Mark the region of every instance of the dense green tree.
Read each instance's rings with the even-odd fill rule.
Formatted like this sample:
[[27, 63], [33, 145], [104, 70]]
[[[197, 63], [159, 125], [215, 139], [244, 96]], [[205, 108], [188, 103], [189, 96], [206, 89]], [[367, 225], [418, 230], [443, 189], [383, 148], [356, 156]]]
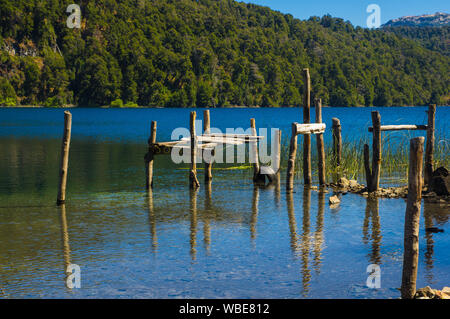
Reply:
[[67, 14], [64, 9], [73, 2], [69, 0], [1, 0], [0, 5], [0, 78], [14, 89], [14, 102], [55, 106], [71, 103], [86, 106], [109, 105], [120, 98], [127, 105], [134, 105], [175, 107], [248, 105], [253, 106], [290, 106], [302, 104], [303, 89], [302, 68], [310, 68], [313, 98], [321, 97], [324, 105], [357, 106], [386, 105], [423, 105], [433, 102], [447, 105], [450, 100], [448, 33], [450, 27], [428, 28], [395, 27], [371, 30], [353, 26], [344, 20], [327, 15], [302, 21], [265, 7], [228, 0], [117, 0], [79, 1], [82, 11], [81, 29], [66, 27]]

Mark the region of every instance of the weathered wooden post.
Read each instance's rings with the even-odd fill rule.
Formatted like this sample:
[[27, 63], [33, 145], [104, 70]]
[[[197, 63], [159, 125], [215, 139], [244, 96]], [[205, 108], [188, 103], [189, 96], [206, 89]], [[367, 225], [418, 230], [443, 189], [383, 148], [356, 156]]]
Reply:
[[295, 121], [292, 125], [290, 144], [290, 149], [289, 154], [287, 171], [286, 180], [286, 189], [287, 191], [291, 191], [293, 189], [294, 179], [295, 164], [297, 149], [297, 124]]
[[334, 162], [335, 166], [340, 166], [341, 164], [342, 141], [340, 119], [336, 118], [332, 118], [332, 126], [333, 146], [333, 150]]
[[369, 187], [369, 192], [377, 191], [379, 187], [379, 183], [381, 171], [381, 159], [382, 153], [381, 148], [382, 150], [381, 139], [381, 117], [378, 111], [371, 111], [373, 126], [373, 131], [372, 154], [372, 167], [371, 184]]
[[[205, 161], [205, 182], [208, 182], [212, 180], [212, 164], [211, 160], [212, 160], [211, 156], [209, 156], [209, 162], [206, 158]], [[210, 114], [209, 110], [204, 110], [203, 123], [203, 128], [204, 134], [210, 134]], [[210, 152], [210, 155], [212, 155], [213, 149], [209, 150], [202, 150], [205, 152]]]
[[273, 174], [269, 174], [267, 175], [270, 182], [271, 183], [277, 181], [279, 177], [281, 161], [281, 129], [280, 131], [279, 129], [275, 131], [274, 143], [271, 144], [274, 145], [274, 149], [271, 151], [275, 153], [274, 161], [272, 164], [273, 170]]
[[[258, 150], [258, 140], [256, 139], [252, 142], [250, 142], [251, 146], [251, 152], [253, 155], [253, 162], [254, 160], [253, 166], [254, 170], [253, 177], [253, 182], [259, 184], [264, 184], [265, 182], [265, 176], [260, 173], [259, 155]], [[256, 126], [255, 123], [255, 119], [251, 117], [250, 121], [252, 136], [257, 136]]]
[[370, 164], [370, 153], [369, 146], [368, 144], [364, 144], [364, 163], [366, 180], [366, 184], [368, 189], [372, 183], [372, 174]]
[[425, 158], [425, 162], [424, 181], [426, 185], [430, 185], [432, 175], [433, 171], [433, 157], [435, 137], [435, 121], [436, 105], [429, 105], [428, 112], [428, 119], [426, 143]]
[[157, 121], [152, 121], [151, 123], [151, 127], [150, 136], [148, 142], [149, 147], [148, 152], [145, 157], [146, 165], [146, 186], [147, 190], [153, 187], [153, 162], [154, 158], [153, 149], [153, 144], [157, 143], [156, 142]]
[[190, 114], [190, 143], [191, 151], [190, 155], [191, 159], [191, 167], [189, 177], [189, 185], [191, 189], [195, 189], [199, 187], [200, 185], [197, 178], [196, 162], [197, 152], [197, 139], [195, 127], [196, 112], [192, 111]]
[[[316, 135], [316, 139], [318, 154], [318, 166], [319, 184], [323, 186], [326, 182], [325, 165], [325, 159], [324, 140], [323, 133], [321, 133]], [[318, 123], [322, 123], [322, 101], [319, 97], [319, 99], [316, 99], [315, 108], [315, 122]]]
[[[303, 138], [303, 164], [304, 184], [307, 185], [311, 184], [311, 134], [306, 134]], [[310, 123], [310, 94], [311, 88], [309, 68], [303, 69], [304, 75], [304, 95], [303, 118], [303, 123]]]
[[69, 111], [64, 111], [64, 128], [62, 144], [61, 157], [60, 169], [59, 182], [59, 189], [57, 197], [57, 205], [61, 205], [65, 203], [68, 168], [69, 156], [70, 144], [71, 136], [72, 116]]
[[424, 137], [411, 138], [410, 145], [409, 174], [408, 177], [408, 196], [405, 216], [404, 237], [404, 244], [403, 267], [401, 291], [401, 297], [404, 299], [411, 299], [415, 296], [418, 264], [419, 248], [419, 230], [420, 214], [422, 190], [422, 169], [423, 159], [422, 161], [423, 151]]

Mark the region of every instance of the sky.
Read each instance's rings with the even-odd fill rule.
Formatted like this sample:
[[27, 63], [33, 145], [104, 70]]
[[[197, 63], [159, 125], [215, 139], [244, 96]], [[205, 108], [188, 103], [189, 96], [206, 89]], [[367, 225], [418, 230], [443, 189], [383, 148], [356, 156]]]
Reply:
[[450, 0], [353, 0], [291, 0], [245, 0], [242, 2], [252, 3], [266, 6], [278, 11], [291, 14], [295, 17], [303, 20], [307, 19], [311, 16], [322, 16], [328, 14], [334, 17], [338, 17], [349, 21], [356, 26], [367, 27], [366, 20], [371, 13], [366, 12], [367, 7], [371, 4], [376, 4], [380, 7], [381, 19], [381, 25], [392, 19], [398, 18], [403, 16], [429, 14], [439, 12], [450, 13]]

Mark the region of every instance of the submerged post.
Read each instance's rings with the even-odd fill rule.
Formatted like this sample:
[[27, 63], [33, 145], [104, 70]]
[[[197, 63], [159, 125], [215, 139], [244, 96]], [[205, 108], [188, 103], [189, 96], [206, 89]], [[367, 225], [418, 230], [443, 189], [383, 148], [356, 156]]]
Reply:
[[[253, 182], [259, 184], [264, 184], [265, 182], [265, 176], [261, 174], [260, 169], [259, 159], [258, 146], [258, 142], [256, 138], [251, 144], [251, 154], [253, 154], [253, 162], [254, 160], [253, 166], [254, 170], [253, 177]], [[254, 118], [251, 118], [250, 121], [252, 136], [257, 136], [256, 126]]]
[[59, 189], [57, 197], [57, 205], [61, 205], [65, 203], [66, 193], [66, 189], [68, 169], [69, 154], [70, 146], [71, 135], [72, 117], [71, 113], [68, 111], [64, 111], [64, 128], [62, 144], [61, 157], [60, 169], [59, 182]]
[[436, 104], [429, 105], [428, 112], [427, 134], [426, 141], [425, 162], [424, 181], [426, 185], [430, 185], [432, 175], [433, 171], [433, 157], [435, 137], [435, 122]]
[[[321, 133], [316, 135], [316, 139], [318, 155], [318, 166], [319, 184], [323, 186], [326, 182], [325, 163], [325, 159], [324, 140], [323, 133]], [[317, 100], [316, 98], [315, 109], [315, 122], [318, 123], [322, 123], [322, 101], [319, 97]]]
[[334, 165], [336, 166], [340, 166], [341, 164], [341, 156], [342, 144], [341, 127], [340, 120], [337, 118], [332, 118], [332, 129], [333, 143], [333, 147]]
[[153, 187], [153, 161], [154, 157], [153, 150], [153, 144], [157, 143], [156, 142], [157, 121], [152, 121], [151, 124], [150, 136], [148, 142], [149, 148], [148, 152], [145, 157], [146, 163], [146, 188], [147, 190]]
[[[204, 134], [210, 134], [210, 114], [209, 110], [205, 110], [203, 116], [203, 128]], [[209, 162], [206, 158], [205, 161], [205, 182], [208, 182], [212, 180], [212, 163], [210, 162], [211, 158], [211, 156], [209, 156]], [[204, 152], [211, 152], [214, 150], [204, 150]]]
[[[307, 185], [311, 184], [311, 134], [306, 134], [303, 138], [303, 166], [304, 180], [304, 184]], [[311, 89], [309, 68], [303, 69], [304, 75], [304, 95], [303, 118], [303, 123], [306, 124], [310, 123], [310, 93]]]
[[199, 187], [200, 185], [197, 178], [196, 161], [197, 153], [197, 140], [195, 126], [196, 113], [197, 112], [193, 111], [190, 114], [190, 134], [191, 162], [191, 167], [189, 177], [189, 185], [191, 189], [195, 189]]
[[403, 266], [401, 292], [402, 299], [411, 299], [415, 296], [418, 264], [419, 248], [419, 229], [422, 187], [422, 162], [424, 137], [412, 138], [410, 144], [409, 175], [408, 176], [408, 196], [405, 216], [404, 235], [404, 243]]
[[290, 143], [290, 149], [289, 154], [287, 171], [286, 180], [286, 189], [287, 191], [291, 191], [293, 189], [294, 177], [295, 164], [297, 149], [297, 124], [295, 121], [293, 124], [292, 122], [292, 127]]
[[371, 184], [368, 188], [369, 192], [377, 191], [379, 187], [379, 183], [381, 171], [381, 159], [382, 153], [381, 148], [382, 150], [381, 139], [381, 117], [378, 111], [372, 111], [373, 132], [372, 153], [372, 169]]

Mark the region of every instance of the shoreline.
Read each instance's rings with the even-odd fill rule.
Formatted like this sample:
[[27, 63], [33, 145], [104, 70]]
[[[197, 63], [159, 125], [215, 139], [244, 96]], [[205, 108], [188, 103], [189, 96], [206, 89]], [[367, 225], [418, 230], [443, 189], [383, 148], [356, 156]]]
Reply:
[[[104, 109], [173, 109], [227, 109], [250, 108], [255, 108], [253, 109], [264, 108], [282, 109], [289, 108], [302, 108], [302, 105], [292, 106], [280, 106], [276, 107], [268, 106], [233, 106], [211, 107], [173, 107], [151, 106], [124, 107], [97, 106], [87, 106], [69, 105], [58, 107], [49, 107], [37, 105], [27, 105], [5, 106], [0, 105], [0, 109], [28, 108], [34, 108], [39, 109], [43, 108], [50, 109], [60, 109], [81, 108]], [[425, 105], [417, 105], [415, 106], [322, 106], [322, 108], [387, 108], [396, 107], [407, 108], [424, 107], [428, 107]], [[435, 107], [450, 107], [450, 105], [438, 105]], [[315, 108], [315, 106], [311, 104], [311, 108]]]

